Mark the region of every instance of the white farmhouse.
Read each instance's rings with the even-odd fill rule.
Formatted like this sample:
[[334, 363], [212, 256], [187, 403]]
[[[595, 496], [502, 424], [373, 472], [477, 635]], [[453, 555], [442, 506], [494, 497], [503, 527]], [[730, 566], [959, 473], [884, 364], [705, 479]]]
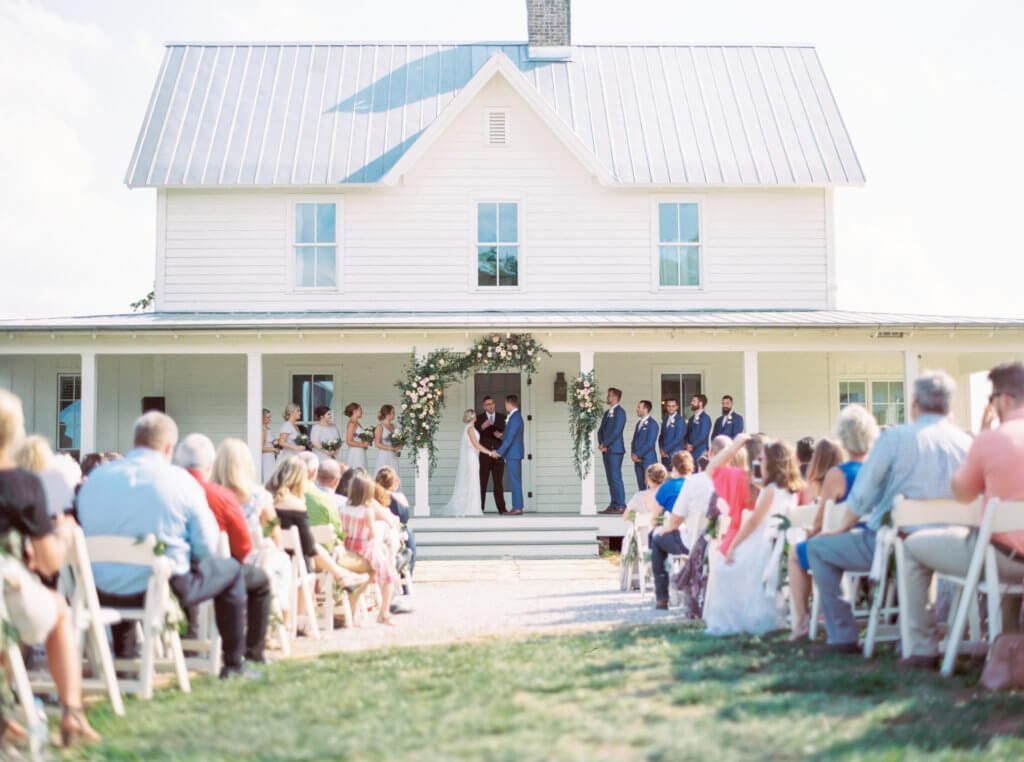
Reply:
[[[797, 46], [570, 45], [568, 0], [530, 0], [530, 41], [504, 44], [169, 44], [126, 174], [127, 185], [154, 192], [156, 215], [155, 311], [150, 313], [0, 322], [0, 384], [23, 397], [30, 429], [48, 435], [58, 450], [129, 450], [132, 422], [145, 404], [163, 404], [183, 430], [245, 438], [259, 455], [262, 408], [273, 410], [275, 431], [286, 402], [300, 402], [306, 423], [315, 404], [332, 404], [337, 420], [350, 400], [361, 403], [371, 423], [380, 404], [399, 402], [394, 384], [413, 351], [467, 347], [486, 332], [529, 331], [552, 352], [536, 376], [482, 375], [448, 391], [439, 468], [416, 475], [408, 454], [401, 472], [422, 529], [489, 527], [488, 535], [435, 532], [423, 552], [498, 553], [527, 540], [535, 552], [593, 551], [594, 535], [620, 534], [621, 519], [592, 515], [609, 502], [600, 468], [581, 482], [573, 472], [565, 403], [554, 401], [555, 377], [595, 369], [600, 385], [623, 387], [627, 412], [640, 400], [706, 394], [713, 414], [722, 394], [731, 394], [749, 429], [789, 438], [828, 433], [843, 404], [865, 402], [884, 424], [904, 420], [909, 384], [921, 368], [945, 367], [961, 385], [955, 416], [967, 426], [969, 375], [1022, 352], [1023, 322], [837, 312], [833, 223], [833, 189], [864, 183], [863, 172], [814, 48]], [[461, 411], [508, 389], [521, 392], [527, 422], [526, 518], [431, 524], [430, 507], [446, 503], [452, 484]]]

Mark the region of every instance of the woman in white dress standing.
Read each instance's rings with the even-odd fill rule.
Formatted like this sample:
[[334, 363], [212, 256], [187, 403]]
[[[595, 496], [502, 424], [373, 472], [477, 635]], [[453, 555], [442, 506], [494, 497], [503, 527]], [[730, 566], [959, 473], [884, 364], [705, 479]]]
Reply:
[[476, 414], [474, 410], [470, 409], [464, 412], [463, 419], [465, 426], [463, 435], [460, 439], [459, 456], [452, 498], [440, 511], [437, 515], [458, 517], [483, 515], [481, 503], [479, 453], [490, 455], [489, 450], [480, 444], [475, 426]]
[[284, 422], [279, 430], [278, 443], [280, 450], [278, 457], [279, 461], [304, 451], [306, 449], [296, 444], [296, 439], [300, 432], [296, 424], [302, 412], [298, 404], [292, 402], [287, 405], [283, 413]]
[[707, 625], [706, 634], [729, 635], [743, 633], [760, 635], [779, 628], [775, 591], [765, 591], [764, 582], [765, 571], [772, 556], [772, 538], [780, 521], [776, 515], [787, 516], [797, 504], [798, 495], [804, 486], [793, 447], [786, 442], [776, 441], [766, 446], [762, 458], [763, 486], [753, 512], [745, 513], [741, 528], [724, 556], [716, 549], [711, 552], [708, 588], [704, 616]]
[[314, 412], [317, 423], [312, 426], [310, 437], [311, 447], [320, 462], [336, 458], [340, 445], [336, 448], [328, 449], [324, 446], [328, 443], [339, 442], [341, 438], [337, 428], [332, 422], [333, 414], [329, 406], [324, 405], [315, 407]]
[[395, 428], [394, 420], [397, 414], [393, 405], [385, 404], [380, 409], [378, 417], [379, 422], [374, 431], [374, 446], [377, 450], [374, 473], [378, 473], [383, 467], [390, 467], [397, 473], [399, 469], [399, 459], [402, 448], [392, 445], [392, 438]]
[[263, 408], [262, 414], [263, 434], [263, 440], [261, 462], [261, 477], [263, 484], [267, 481], [275, 468], [277, 457], [277, 452], [274, 446], [274, 436], [271, 429], [272, 418], [272, 414], [269, 409]]
[[344, 412], [348, 420], [346, 427], [345, 443], [348, 447], [347, 464], [350, 469], [361, 468], [368, 471], [366, 451], [370, 445], [357, 438], [364, 430], [359, 421], [363, 413], [361, 406], [357, 403], [353, 402], [347, 405]]

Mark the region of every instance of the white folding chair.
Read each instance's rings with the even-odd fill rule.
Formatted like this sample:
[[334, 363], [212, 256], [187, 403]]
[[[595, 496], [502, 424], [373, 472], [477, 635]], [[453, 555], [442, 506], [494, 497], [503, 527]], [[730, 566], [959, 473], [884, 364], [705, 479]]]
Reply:
[[[171, 560], [155, 553], [156, 539], [152, 534], [140, 540], [119, 536], [93, 536], [85, 538], [88, 555], [92, 563], [116, 563], [148, 567], [152, 570], [147, 585], [143, 609], [113, 607], [123, 622], [136, 622], [142, 625], [141, 659], [115, 659], [114, 664], [119, 669], [137, 671], [138, 677], [134, 680], [120, 679], [123, 692], [136, 694], [141, 699], [151, 699], [157, 667], [173, 666], [181, 691], [190, 693], [190, 682], [179, 633], [175, 628], [164, 626], [170, 603], [171, 592], [169, 582], [174, 569]], [[158, 658], [157, 651], [159, 642], [165, 642], [170, 658]]]
[[[869, 577], [869, 572], [861, 572], [847, 571], [843, 573], [842, 582], [843, 595], [852, 608], [855, 618], [865, 619], [871, 615], [871, 606], [858, 609], [856, 605], [857, 592], [860, 581]], [[823, 519], [822, 532], [829, 532], [837, 530], [840, 526], [846, 511], [845, 503], [837, 503], [831, 500], [826, 502]], [[812, 642], [817, 637], [818, 623], [820, 616], [820, 598], [817, 583], [813, 582], [813, 588], [809, 629], [809, 638]]]
[[[339, 595], [340, 586], [331, 572], [320, 572], [317, 576], [317, 590], [316, 597], [319, 608], [318, 613], [322, 612], [322, 620], [321, 629], [329, 634], [334, 628], [335, 600]], [[324, 548], [338, 542], [332, 525], [319, 525], [312, 528], [314, 538], [320, 547]], [[355, 625], [354, 615], [348, 595], [341, 589], [340, 604], [346, 627], [351, 628]]]
[[[258, 517], [248, 523], [250, 537], [253, 549], [261, 552], [260, 560], [257, 566], [270, 574], [267, 560], [269, 556], [269, 551], [279, 550], [273, 540], [263, 535], [263, 530]], [[272, 586], [271, 611], [282, 653], [286, 657], [291, 655], [291, 636], [284, 622], [283, 607], [278, 599], [276, 587]]]
[[[211, 676], [216, 677], [220, 674], [222, 663], [222, 640], [217, 626], [213, 600], [208, 600], [197, 606], [196, 638], [186, 638], [182, 640], [182, 647], [186, 650], [196, 652], [196, 655], [186, 658], [189, 669], [206, 670]], [[230, 548], [228, 535], [222, 531], [218, 538], [217, 555], [222, 558], [230, 558]]]
[[[957, 604], [951, 610], [955, 612], [952, 626], [948, 629], [941, 674], [946, 677], [951, 676], [957, 654], [960, 649], [967, 618], [973, 612], [977, 612], [977, 592], [985, 593], [987, 600], [989, 645], [1002, 631], [1001, 597], [1007, 594], [1024, 594], [1024, 585], [1019, 581], [1008, 583], [1000, 580], [995, 549], [991, 541], [993, 534], [1024, 531], [1024, 502], [1001, 501], [993, 497], [987, 504], [978, 532], [978, 539], [966, 575], [962, 577], [944, 574], [938, 575], [962, 586]], [[985, 574], [982, 580], [982, 566]]]
[[[39, 727], [42, 720], [37, 713], [34, 694], [22, 655], [21, 649], [17, 640], [11, 639], [5, 645], [3, 650], [11, 673], [13, 685], [23, 712], [30, 739], [45, 735], [46, 730]], [[0, 557], [0, 585], [4, 584], [7, 577], [6, 564], [21, 563], [13, 559]], [[0, 620], [9, 622], [9, 617], [4, 596], [0, 592]], [[30, 751], [35, 760], [42, 751], [33, 747]]]
[[308, 571], [302, 549], [298, 527], [293, 526], [281, 531], [281, 548], [292, 555], [292, 577], [290, 609], [292, 613], [290, 626], [292, 639], [297, 637], [300, 616], [299, 612], [300, 600], [304, 611], [302, 615], [308, 624], [308, 634], [314, 639], [320, 638], [314, 595], [314, 578]]
[[[652, 513], [636, 513], [634, 525], [634, 537], [637, 549], [636, 568], [641, 601], [645, 600], [648, 589], [653, 588], [653, 577], [651, 561], [650, 534], [653, 527], [653, 520]], [[627, 589], [632, 589], [632, 574], [627, 580], [628, 585]]]

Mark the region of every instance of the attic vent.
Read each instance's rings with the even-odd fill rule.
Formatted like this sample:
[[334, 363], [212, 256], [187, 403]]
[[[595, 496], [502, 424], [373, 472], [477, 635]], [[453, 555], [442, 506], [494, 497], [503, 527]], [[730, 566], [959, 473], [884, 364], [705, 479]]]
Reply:
[[876, 332], [876, 338], [904, 338], [904, 332], [897, 330], [880, 330]]
[[508, 112], [503, 110], [492, 110], [487, 112], [486, 133], [487, 145], [504, 145], [508, 144]]

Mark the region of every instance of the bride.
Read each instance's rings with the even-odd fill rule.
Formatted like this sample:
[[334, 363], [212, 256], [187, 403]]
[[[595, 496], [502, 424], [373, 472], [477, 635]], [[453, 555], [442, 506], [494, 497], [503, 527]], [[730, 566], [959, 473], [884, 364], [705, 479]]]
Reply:
[[451, 500], [436, 515], [458, 517], [482, 515], [479, 474], [480, 470], [479, 453], [490, 455], [490, 451], [481, 445], [474, 424], [476, 417], [475, 410], [465, 410], [462, 421], [465, 425], [459, 450], [459, 457], [454, 488]]

